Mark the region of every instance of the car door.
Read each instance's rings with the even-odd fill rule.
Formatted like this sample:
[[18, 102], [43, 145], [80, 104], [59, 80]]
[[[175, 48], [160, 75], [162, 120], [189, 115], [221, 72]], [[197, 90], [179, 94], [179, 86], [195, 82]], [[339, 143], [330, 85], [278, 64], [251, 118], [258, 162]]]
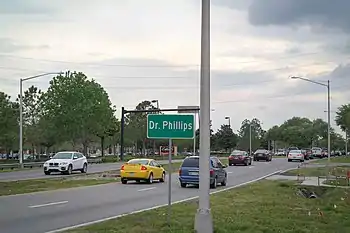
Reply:
[[73, 170], [76, 170], [81, 169], [80, 162], [81, 164], [79, 157], [79, 153], [74, 153], [73, 156], [72, 165], [73, 163]]
[[212, 158], [212, 162], [213, 168], [215, 171], [215, 173], [217, 177], [217, 182], [219, 183], [223, 181], [223, 167], [220, 161], [216, 158]]
[[160, 168], [156, 166], [159, 165], [154, 161], [150, 161], [149, 166], [151, 166], [154, 174], [154, 178], [157, 179], [161, 177], [160, 174], [159, 169]]

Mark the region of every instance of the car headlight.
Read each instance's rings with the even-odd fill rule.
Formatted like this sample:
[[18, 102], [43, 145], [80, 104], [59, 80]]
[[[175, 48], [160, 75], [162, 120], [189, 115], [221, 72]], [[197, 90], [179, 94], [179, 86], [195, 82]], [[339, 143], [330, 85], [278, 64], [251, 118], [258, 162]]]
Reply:
[[46, 162], [45, 161], [44, 166], [46, 166], [50, 163]]
[[65, 162], [61, 162], [63, 163], [60, 163], [60, 165], [67, 165], [69, 163]]

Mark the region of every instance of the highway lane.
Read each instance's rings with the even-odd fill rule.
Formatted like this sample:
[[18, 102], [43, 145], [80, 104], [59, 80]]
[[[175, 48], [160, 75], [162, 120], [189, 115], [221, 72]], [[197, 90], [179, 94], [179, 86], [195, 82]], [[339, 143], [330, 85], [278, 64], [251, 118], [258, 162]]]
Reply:
[[[0, 197], [0, 224], [2, 233], [43, 233], [54, 230], [122, 214], [167, 203], [167, 182], [163, 183], [147, 184], [138, 184], [132, 183], [125, 185], [118, 183], [46, 192], [34, 194], [25, 194], [21, 195]], [[272, 162], [256, 162], [251, 166], [247, 167], [241, 166], [228, 167], [228, 187], [233, 186], [262, 177], [277, 171], [296, 167], [298, 163], [289, 163], [284, 159], [273, 159]], [[172, 181], [172, 200], [177, 201], [196, 196], [198, 196], [198, 188], [181, 188], [178, 183], [177, 175], [173, 174]], [[223, 188], [219, 187], [216, 190]]]
[[[60, 177], [66, 175], [62, 175], [59, 173], [53, 174], [48, 176], [44, 174], [43, 169], [34, 169], [32, 170], [26, 170], [10, 172], [4, 172], [0, 173], [0, 182], [3, 181], [27, 180], [30, 179], [40, 179], [55, 178]], [[120, 168], [123, 163], [117, 162], [119, 163], [110, 163], [94, 164], [90, 164], [88, 167], [88, 173], [102, 172], [110, 170], [120, 169]], [[166, 160], [161, 160], [157, 162], [161, 163], [159, 164], [165, 164], [169, 162]], [[183, 160], [173, 160], [173, 162], [180, 162]], [[80, 174], [79, 170], [78, 172], [74, 172], [74, 174]]]

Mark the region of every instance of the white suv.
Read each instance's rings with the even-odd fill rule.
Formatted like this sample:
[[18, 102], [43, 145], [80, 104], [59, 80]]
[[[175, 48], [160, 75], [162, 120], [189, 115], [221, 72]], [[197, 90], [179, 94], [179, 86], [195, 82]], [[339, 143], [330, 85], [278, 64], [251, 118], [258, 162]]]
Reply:
[[71, 174], [73, 170], [74, 171], [81, 171], [82, 173], [86, 173], [87, 171], [87, 167], [88, 163], [86, 158], [82, 153], [76, 152], [71, 152], [67, 151], [69, 152], [59, 152], [55, 154], [52, 158], [44, 163], [44, 171], [45, 175], [50, 175], [51, 172], [60, 172], [66, 174]]

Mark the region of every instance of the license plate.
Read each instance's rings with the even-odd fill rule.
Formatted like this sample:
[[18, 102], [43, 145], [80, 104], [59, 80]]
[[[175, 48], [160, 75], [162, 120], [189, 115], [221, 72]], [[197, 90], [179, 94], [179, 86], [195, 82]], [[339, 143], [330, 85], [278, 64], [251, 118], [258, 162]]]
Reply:
[[130, 172], [129, 175], [133, 176], [134, 174], [134, 172]]
[[200, 173], [196, 172], [189, 172], [189, 175], [198, 175]]

